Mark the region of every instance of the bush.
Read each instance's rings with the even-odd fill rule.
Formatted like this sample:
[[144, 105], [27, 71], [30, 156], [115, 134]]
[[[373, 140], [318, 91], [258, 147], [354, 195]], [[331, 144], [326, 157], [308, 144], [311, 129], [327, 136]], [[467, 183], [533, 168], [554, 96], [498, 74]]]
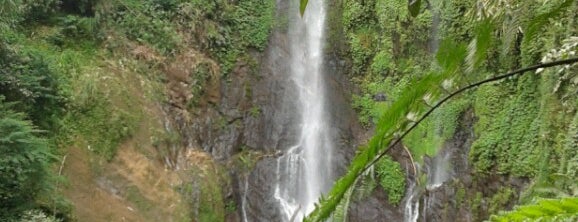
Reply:
[[29, 211], [25, 211], [18, 222], [62, 222], [62, 220], [55, 218], [56, 217], [46, 215], [43, 211], [37, 210], [27, 210]]
[[406, 183], [404, 174], [399, 163], [392, 160], [390, 156], [386, 156], [380, 159], [375, 166], [375, 171], [378, 177], [379, 183], [383, 189], [388, 193], [388, 199], [389, 203], [396, 205], [400, 203], [405, 194], [405, 189]]
[[49, 188], [46, 178], [48, 174], [48, 164], [51, 157], [47, 141], [38, 137], [39, 131], [34, 128], [31, 122], [24, 120], [24, 115], [20, 113], [16, 113], [8, 109], [10, 105], [5, 103], [3, 97], [0, 96], [0, 219], [9, 217], [17, 214], [21, 211], [33, 205], [36, 198], [42, 191]]
[[2, 94], [7, 102], [19, 102], [12, 107], [20, 112], [27, 113], [33, 122], [42, 129], [54, 129], [56, 122], [56, 116], [61, 113], [61, 107], [63, 107], [65, 100], [58, 92], [58, 80], [57, 75], [50, 70], [47, 63], [42, 55], [34, 53], [30, 53], [25, 55], [20, 55], [8, 49], [6, 45], [0, 45], [0, 94]]

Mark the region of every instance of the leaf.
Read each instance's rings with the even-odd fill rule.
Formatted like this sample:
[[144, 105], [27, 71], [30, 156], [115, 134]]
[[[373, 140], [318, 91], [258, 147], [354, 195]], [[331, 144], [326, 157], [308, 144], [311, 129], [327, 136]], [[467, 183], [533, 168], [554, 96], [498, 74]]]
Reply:
[[438, 63], [445, 71], [451, 73], [455, 73], [460, 67], [465, 57], [467, 52], [465, 44], [457, 43], [451, 39], [447, 39], [443, 40], [437, 53], [436, 56]]
[[438, 89], [442, 81], [448, 77], [447, 75], [453, 72], [444, 72], [443, 74], [435, 73], [428, 74], [424, 78], [412, 85], [407, 87], [404, 94], [387, 110], [381, 116], [376, 126], [376, 132], [365, 148], [360, 150], [351, 163], [346, 174], [336, 181], [332, 189], [330, 190], [326, 199], [320, 201], [320, 205], [303, 220], [306, 221], [323, 221], [327, 219], [336, 208], [348, 191], [354, 184], [357, 179], [364, 171], [378, 156], [378, 155], [386, 150], [394, 137], [395, 133], [408, 126], [409, 122], [405, 117], [412, 109], [421, 104], [421, 98], [427, 93]]
[[549, 19], [552, 19], [557, 17], [565, 10], [563, 9], [568, 9], [570, 5], [575, 1], [573, 0], [564, 0], [561, 4], [546, 12], [538, 15], [530, 21], [526, 32], [525, 33], [524, 39], [524, 43], [528, 43], [535, 38], [539, 31], [548, 23]]
[[498, 215], [494, 215], [488, 220], [493, 222], [502, 221], [573, 221], [578, 213], [578, 198], [574, 197], [569, 198], [555, 199], [543, 199], [532, 205], [525, 205], [517, 207], [513, 210], [508, 212], [502, 212]]
[[484, 61], [492, 39], [492, 32], [494, 29], [494, 25], [490, 19], [485, 19], [479, 23], [475, 29], [475, 37], [469, 45], [468, 48], [468, 54], [466, 58], [467, 66], [467, 71], [472, 72]]
[[305, 12], [308, 2], [308, 0], [300, 0], [300, 12], [301, 16], [303, 16]]
[[421, 8], [421, 0], [408, 0], [408, 9], [412, 17], [415, 17], [420, 14], [419, 13]]

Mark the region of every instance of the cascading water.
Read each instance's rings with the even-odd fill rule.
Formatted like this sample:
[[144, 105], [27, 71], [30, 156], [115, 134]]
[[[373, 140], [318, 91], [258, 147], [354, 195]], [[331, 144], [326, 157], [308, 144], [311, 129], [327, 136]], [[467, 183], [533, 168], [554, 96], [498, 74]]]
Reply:
[[286, 221], [298, 221], [314, 209], [314, 204], [323, 192], [329, 188], [333, 179], [331, 162], [332, 154], [331, 140], [326, 116], [328, 116], [325, 109], [325, 91], [323, 73], [323, 40], [325, 17], [326, 13], [323, 1], [309, 1], [306, 12], [302, 18], [298, 14], [297, 5], [292, 5], [289, 33], [290, 49], [291, 77], [298, 91], [299, 109], [298, 117], [300, 134], [296, 144], [288, 149], [283, 156], [279, 157], [277, 161], [277, 183], [275, 187], [274, 196], [279, 202], [282, 215]]
[[[408, 188], [406, 191], [406, 197], [404, 209], [404, 222], [417, 222], [417, 220], [419, 216], [419, 200], [420, 196], [418, 191], [416, 188], [416, 183], [414, 180], [410, 180]], [[408, 174], [409, 176], [409, 172], [405, 172]]]

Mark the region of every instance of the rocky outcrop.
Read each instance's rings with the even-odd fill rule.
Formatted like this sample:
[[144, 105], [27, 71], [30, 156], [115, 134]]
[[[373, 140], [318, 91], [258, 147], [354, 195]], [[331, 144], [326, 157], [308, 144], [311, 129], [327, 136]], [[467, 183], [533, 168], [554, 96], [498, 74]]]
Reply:
[[[236, 203], [236, 211], [226, 218], [230, 221], [281, 221], [278, 202], [274, 198], [275, 185], [277, 178], [277, 159], [282, 152], [295, 144], [299, 137], [298, 124], [298, 91], [290, 76], [290, 55], [286, 28], [281, 27], [274, 30], [270, 37], [268, 46], [264, 53], [252, 52], [250, 58], [241, 59], [225, 79], [213, 74], [218, 72], [210, 61], [200, 56], [183, 56], [168, 67], [167, 72], [172, 75], [168, 81], [170, 100], [164, 110], [170, 118], [167, 124], [167, 129], [175, 129], [181, 137], [182, 147], [189, 149], [200, 149], [208, 153], [216, 160], [224, 165], [229, 162], [240, 152], [259, 152], [261, 157], [251, 161], [257, 161], [249, 172], [234, 168], [229, 168], [228, 175], [234, 186], [224, 194], [226, 198]], [[332, 158], [336, 178], [344, 172], [354, 152], [356, 145], [355, 135], [359, 134], [360, 130], [348, 100], [348, 80], [344, 73], [347, 63], [334, 55], [328, 55], [324, 63], [328, 95], [325, 101], [331, 125], [331, 137], [337, 151]], [[289, 2], [277, 1], [278, 18], [287, 17]], [[166, 162], [178, 168], [182, 150], [174, 150]], [[198, 79], [198, 70], [203, 64], [207, 67], [203, 78]], [[192, 86], [203, 89], [197, 92], [189, 90]]]

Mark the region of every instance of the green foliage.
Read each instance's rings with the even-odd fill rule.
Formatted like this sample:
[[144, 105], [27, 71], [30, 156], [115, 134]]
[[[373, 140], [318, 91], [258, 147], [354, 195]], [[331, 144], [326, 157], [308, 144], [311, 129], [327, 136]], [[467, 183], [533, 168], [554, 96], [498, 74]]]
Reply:
[[377, 34], [374, 30], [367, 28], [358, 30], [356, 33], [349, 35], [350, 40], [351, 50], [351, 57], [353, 60], [353, 73], [357, 74], [362, 73], [366, 69], [369, 64], [370, 60], [375, 53], [377, 43], [376, 34]]
[[25, 120], [23, 113], [16, 113], [10, 110], [10, 104], [5, 103], [4, 98], [0, 96], [0, 172], [0, 219], [8, 218], [12, 215], [17, 214], [21, 211], [31, 207], [40, 193], [49, 189], [49, 185], [47, 181], [49, 169], [48, 165], [53, 157], [50, 153], [47, 141], [38, 137], [39, 131], [34, 128], [31, 122]]
[[[385, 108], [376, 124], [376, 132], [369, 144], [358, 152], [344, 177], [338, 180], [328, 196], [320, 200], [320, 204], [305, 221], [320, 221], [326, 218], [376, 155], [390, 143], [392, 139], [412, 123], [405, 118], [414, 120], [424, 111], [422, 97], [430, 105], [444, 92], [438, 89], [443, 81], [461, 85], [487, 77], [475, 74], [487, 72], [494, 74], [518, 68], [520, 64], [536, 64], [544, 43], [535, 44], [536, 40], [531, 45], [513, 41], [517, 32], [511, 27], [497, 28], [498, 24], [513, 24], [521, 31], [532, 25], [530, 18], [539, 3], [516, 4], [514, 9], [506, 7], [499, 10], [500, 14], [472, 19], [471, 14], [478, 1], [451, 1], [430, 4], [432, 14], [411, 20], [402, 15], [408, 15], [407, 11], [398, 9], [401, 2], [388, 1], [345, 1], [343, 18], [344, 28], [350, 44], [350, 55], [353, 62], [352, 73], [365, 76], [355, 78], [361, 83], [362, 94], [354, 97], [354, 106], [361, 114], [360, 120], [366, 124], [372, 122], [373, 111], [381, 102]], [[541, 79], [533, 74], [502, 81], [499, 86], [487, 85], [445, 112], [450, 114], [435, 121], [449, 123], [447, 129], [432, 120], [425, 120], [403, 143], [419, 143], [410, 146], [411, 152], [423, 150], [421, 154], [428, 153], [428, 148], [437, 146], [454, 133], [459, 115], [471, 104], [468, 99], [475, 98], [474, 111], [479, 120], [475, 127], [477, 137], [470, 154], [472, 164], [477, 172], [490, 173], [500, 173], [524, 177], [535, 177], [540, 169], [546, 148], [538, 145], [544, 141], [540, 131], [544, 129], [540, 119], [541, 107], [539, 87]], [[381, 82], [384, 80], [370, 75], [379, 73], [367, 72], [371, 59], [377, 62], [384, 61], [384, 56], [374, 57], [377, 53], [390, 53], [395, 69], [385, 78], [400, 79], [399, 75], [413, 75], [400, 98], [393, 97], [392, 105], [374, 100], [368, 89], [371, 81]], [[400, 65], [402, 61], [427, 61], [428, 41], [434, 40], [434, 48], [439, 36], [442, 40], [436, 55], [437, 64], [423, 72], [437, 74], [427, 75], [404, 71], [405, 65]], [[424, 38], [432, 30], [428, 18], [435, 19], [435, 12], [439, 18], [439, 34]], [[512, 59], [497, 61], [495, 54], [501, 46], [493, 44], [503, 44]], [[364, 47], [361, 40], [363, 35], [372, 42], [371, 47]], [[485, 209], [473, 206], [479, 216], [483, 216]], [[494, 209], [506, 201], [496, 197]], [[420, 62], [421, 67], [415, 70], [425, 70], [424, 62]], [[443, 88], [451, 92], [453, 87], [448, 85]], [[502, 19], [515, 13], [522, 13], [507, 19]], [[469, 68], [463, 66], [466, 55]], [[506, 37], [495, 41], [503, 32]], [[421, 81], [414, 81], [417, 76], [423, 76]], [[561, 9], [553, 9], [564, 11], [570, 6], [566, 5]], [[374, 7], [377, 12], [364, 9]], [[468, 50], [464, 42], [471, 42]], [[557, 33], [553, 32], [551, 37], [556, 39]], [[372, 23], [377, 17], [380, 23]], [[478, 203], [483, 199], [480, 192]], [[551, 6], [560, 2], [544, 4]], [[394, 13], [380, 13], [389, 10]], [[472, 73], [461, 74], [464, 70]], [[392, 4], [380, 5], [384, 2]], [[355, 26], [351, 24], [364, 24]]]
[[355, 0], [345, 0], [343, 8], [344, 9], [342, 22], [345, 30], [354, 30], [359, 27], [360, 28], [365, 28], [373, 23], [374, 7], [375, 1], [371, 0], [362, 2]]
[[239, 34], [239, 47], [249, 47], [257, 49], [261, 51], [265, 49], [269, 35], [273, 26], [275, 5], [274, 1], [264, 0], [254, 0], [250, 1], [241, 1], [236, 5], [236, 9], [232, 19], [236, 23], [232, 28], [235, 32]]
[[321, 199], [321, 205], [314, 210], [304, 221], [321, 221], [328, 217], [342, 199], [344, 194], [353, 184], [357, 178], [364, 170], [367, 165], [382, 151], [387, 148], [394, 137], [401, 130], [406, 128], [410, 122], [404, 117], [413, 109], [419, 108], [419, 99], [423, 97], [426, 92], [436, 88], [441, 83], [445, 76], [433, 73], [424, 77], [413, 85], [404, 90], [405, 93], [396, 101], [392, 105], [380, 118], [376, 126], [376, 133], [369, 142], [367, 147], [361, 149], [351, 163], [348, 170], [345, 175], [338, 180], [328, 195], [326, 199]]
[[529, 22], [527, 30], [524, 36], [524, 41], [526, 44], [531, 42], [537, 36], [539, 31], [545, 27], [549, 22], [550, 19], [558, 17], [560, 15], [571, 6], [574, 2], [574, 0], [564, 0], [561, 2], [558, 1], [556, 2], [553, 1], [548, 4], [543, 4], [543, 10], [540, 10], [540, 13], [538, 14]]
[[495, 194], [494, 194], [489, 202], [489, 208], [488, 212], [492, 214], [496, 213], [500, 210], [505, 208], [509, 202], [510, 202], [514, 199], [515, 195], [515, 190], [512, 189], [508, 187], [503, 187]]
[[[392, 102], [400, 98], [402, 90], [406, 88], [410, 80], [409, 74], [400, 79], [375, 77], [364, 80], [359, 84], [363, 87], [363, 95], [353, 95], [352, 105], [358, 112], [358, 118], [363, 125], [367, 127], [375, 123], [384, 112], [391, 106]], [[376, 97], [382, 97], [380, 100], [376, 100]]]
[[374, 75], [385, 76], [389, 73], [391, 73], [395, 66], [391, 53], [390, 53], [386, 51], [379, 51], [375, 56], [372, 61], [371, 66], [370, 64], [371, 71]]
[[487, 51], [488, 51], [491, 44], [492, 38], [492, 33], [494, 25], [491, 20], [488, 19], [483, 21], [478, 24], [474, 31], [475, 37], [470, 43], [468, 47], [468, 55], [466, 59], [468, 65], [467, 68], [468, 72], [473, 72], [475, 68], [479, 67], [482, 62], [486, 60]]
[[403, 140], [404, 144], [408, 147], [414, 157], [414, 160], [421, 162], [426, 155], [431, 157], [436, 155], [438, 150], [442, 147], [443, 143], [454, 135], [458, 125], [458, 120], [463, 112], [470, 106], [469, 97], [464, 98], [459, 98], [450, 102], [444, 106], [433, 112], [431, 117], [425, 120], [419, 125]]
[[46, 59], [41, 55], [37, 53], [31, 53], [20, 55], [7, 48], [9, 45], [3, 43], [0, 38], [0, 94], [4, 95], [7, 102], [18, 102], [13, 108], [21, 112], [28, 113], [33, 122], [37, 125], [46, 130], [55, 128], [56, 120], [57, 116], [61, 113], [65, 100], [59, 93], [59, 80], [57, 75], [49, 69]]
[[180, 190], [181, 194], [186, 198], [192, 209], [192, 218], [194, 218], [198, 221], [225, 221], [226, 206], [221, 188], [224, 182], [221, 176], [220, 169], [216, 168], [213, 163], [204, 163], [208, 166], [206, 169], [196, 168], [191, 171], [191, 175], [193, 176], [192, 181], [184, 183]]
[[62, 222], [62, 220], [55, 217], [46, 215], [43, 211], [37, 210], [29, 210], [24, 212], [17, 222]]
[[110, 160], [115, 156], [118, 146], [122, 141], [133, 133], [136, 128], [139, 113], [128, 113], [126, 110], [111, 108], [113, 105], [102, 97], [93, 99], [92, 106], [79, 108], [86, 110], [76, 110], [65, 117], [64, 123], [70, 131], [74, 132], [74, 135], [83, 135], [86, 146], [89, 150], [93, 151], [108, 160]]
[[410, 13], [411, 16], [416, 17], [420, 13], [421, 5], [421, 0], [411, 0], [413, 1], [409, 1], [408, 5], [408, 9]]
[[[517, 96], [508, 98], [507, 94], [498, 87], [488, 86], [481, 87], [478, 91], [477, 99], [475, 107], [476, 112], [480, 119], [475, 129], [478, 137], [472, 146], [470, 156], [474, 164], [477, 171], [481, 173], [487, 173], [496, 166], [500, 173], [510, 173], [517, 176], [531, 176], [536, 175], [539, 166], [535, 163], [539, 162], [541, 155], [540, 148], [537, 144], [539, 133], [538, 111], [539, 107], [536, 92], [537, 81], [535, 76], [524, 76], [520, 78], [517, 88], [509, 88], [518, 92]], [[490, 94], [493, 96], [485, 97], [481, 97], [485, 94]]]
[[405, 194], [405, 187], [406, 183], [405, 179], [405, 175], [399, 163], [394, 161], [389, 157], [384, 157], [377, 162], [375, 166], [375, 172], [382, 188], [387, 192], [388, 196], [388, 202], [394, 205], [399, 204]]
[[568, 134], [566, 138], [564, 148], [562, 152], [562, 159], [560, 163], [560, 168], [559, 172], [564, 175], [566, 175], [570, 178], [578, 178], [578, 111], [574, 117], [572, 122], [569, 127]]
[[106, 17], [111, 17], [111, 21], [119, 27], [129, 39], [153, 46], [163, 54], [171, 54], [176, 52], [181, 40], [180, 35], [177, 34], [176, 28], [172, 22], [168, 19], [172, 16], [172, 13], [167, 11], [159, 10], [157, 5], [153, 4], [149, 1], [141, 3], [126, 2], [125, 4], [118, 4], [116, 8]]
[[543, 221], [547, 222], [554, 221], [576, 221], [578, 218], [578, 198], [574, 197], [569, 198], [555, 199], [544, 199], [536, 201], [536, 203], [529, 205], [525, 205], [517, 207], [512, 211], [508, 212], [502, 212], [498, 215], [491, 217], [489, 221], [496, 222], [515, 222], [538, 221]]
[[180, 29], [189, 29], [194, 35], [194, 41], [218, 60], [222, 69], [222, 73], [227, 74], [236, 64], [238, 59], [247, 53], [251, 49], [255, 49], [260, 51], [264, 50], [270, 33], [274, 25], [275, 2], [267, 0], [254, 0], [234, 2], [220, 0], [208, 2], [196, 0], [194, 1], [180, 3], [178, 7], [176, 21]]

